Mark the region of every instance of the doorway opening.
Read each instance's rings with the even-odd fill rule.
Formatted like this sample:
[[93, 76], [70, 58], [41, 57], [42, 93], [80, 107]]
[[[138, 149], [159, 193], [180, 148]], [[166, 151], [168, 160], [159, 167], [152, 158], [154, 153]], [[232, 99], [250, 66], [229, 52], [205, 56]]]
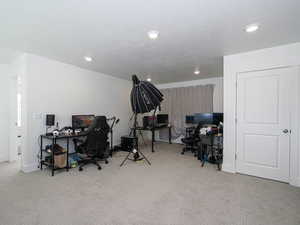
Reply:
[[13, 165], [11, 166], [17, 169], [17, 170], [21, 170], [22, 160], [22, 90], [22, 82], [21, 77], [17, 76], [18, 77], [12, 77], [11, 81], [10, 90], [10, 137], [9, 158], [9, 162]]

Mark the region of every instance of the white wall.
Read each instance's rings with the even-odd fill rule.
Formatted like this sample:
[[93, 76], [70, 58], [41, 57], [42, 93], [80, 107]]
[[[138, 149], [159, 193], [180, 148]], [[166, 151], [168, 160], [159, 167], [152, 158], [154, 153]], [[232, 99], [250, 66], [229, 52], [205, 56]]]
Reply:
[[10, 88], [9, 90], [10, 84], [10, 80], [9, 76], [10, 72], [10, 68], [8, 64], [0, 64], [0, 162], [1, 162], [9, 160], [9, 107], [9, 103], [10, 97], [9, 99]]
[[[300, 62], [300, 43], [281, 46], [234, 55], [225, 56], [224, 59], [224, 151], [223, 170], [229, 172], [236, 172], [235, 163], [236, 141], [235, 112], [236, 114], [236, 89], [235, 85], [237, 73], [256, 70], [262, 70], [290, 66], [299, 68]], [[300, 163], [299, 143], [297, 142], [300, 137], [292, 136], [292, 141], [296, 141], [296, 147], [295, 151], [291, 156], [290, 184], [300, 186]], [[292, 135], [299, 133], [300, 121], [294, 121], [297, 127], [295, 131]], [[300, 71], [298, 75], [300, 76]]]
[[221, 77], [215, 77], [217, 78], [213, 78], [194, 80], [190, 81], [178, 82], [162, 84], [155, 85], [160, 89], [172, 88], [181, 87], [186, 87], [190, 86], [203, 85], [212, 84], [214, 85], [213, 104], [213, 111], [216, 112], [223, 112], [223, 78]]
[[25, 131], [27, 143], [24, 149], [23, 162], [23, 171], [29, 171], [37, 169], [37, 156], [39, 149], [38, 138], [40, 134], [45, 133], [45, 114], [52, 113], [56, 115], [56, 119], [59, 123], [60, 127], [71, 125], [71, 114], [90, 114], [112, 116], [116, 116], [120, 118], [120, 122], [115, 129], [114, 137], [115, 143], [119, 142], [120, 136], [128, 133], [128, 120], [130, 116], [129, 95], [131, 88], [131, 82], [95, 72], [90, 71], [35, 55], [27, 54], [25, 56], [26, 71], [25, 86], [26, 92], [25, 101], [27, 114], [25, 120]]

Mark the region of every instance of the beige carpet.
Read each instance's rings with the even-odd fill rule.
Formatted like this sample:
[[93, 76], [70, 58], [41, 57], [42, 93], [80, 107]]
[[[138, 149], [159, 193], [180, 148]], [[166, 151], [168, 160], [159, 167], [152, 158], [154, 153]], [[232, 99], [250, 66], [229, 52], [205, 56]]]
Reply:
[[125, 153], [117, 153], [108, 165], [103, 164], [103, 170], [99, 171], [93, 166], [87, 167], [82, 173], [75, 168], [68, 173], [63, 172], [51, 177], [49, 171], [39, 171], [29, 174], [19, 173], [14, 165], [4, 163], [0, 164], [0, 225], [36, 225], [40, 224], [51, 225], [130, 225], [217, 225], [300, 225], [300, 189], [281, 183], [248, 176], [229, 174], [217, 171], [215, 167], [210, 164], [201, 169], [200, 163], [189, 152], [184, 156], [180, 154], [182, 145], [156, 144], [156, 153], [151, 153], [149, 148], [143, 149], [153, 164], [149, 166], [144, 162], [135, 163], [130, 161], [120, 169], [119, 165]]

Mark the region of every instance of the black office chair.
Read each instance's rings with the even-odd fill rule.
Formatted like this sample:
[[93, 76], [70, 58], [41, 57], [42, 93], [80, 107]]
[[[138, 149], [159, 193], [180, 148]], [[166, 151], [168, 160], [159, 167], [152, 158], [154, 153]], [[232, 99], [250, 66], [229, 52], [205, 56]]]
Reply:
[[195, 147], [197, 147], [198, 143], [200, 140], [199, 136], [201, 127], [201, 126], [200, 122], [194, 130], [192, 134], [187, 134], [186, 137], [181, 139], [181, 140], [185, 145], [185, 146], [182, 151], [181, 154], [183, 154], [187, 151], [189, 150], [193, 153], [195, 153]]
[[81, 159], [79, 162], [79, 171], [82, 171], [84, 166], [91, 163], [97, 165], [99, 170], [101, 170], [101, 166], [98, 162], [103, 159], [105, 160], [105, 163], [108, 163], [109, 152], [109, 148], [108, 135], [110, 129], [105, 116], [97, 116], [91, 125], [86, 132], [87, 137], [85, 141], [78, 139], [73, 139], [74, 143], [75, 149]]

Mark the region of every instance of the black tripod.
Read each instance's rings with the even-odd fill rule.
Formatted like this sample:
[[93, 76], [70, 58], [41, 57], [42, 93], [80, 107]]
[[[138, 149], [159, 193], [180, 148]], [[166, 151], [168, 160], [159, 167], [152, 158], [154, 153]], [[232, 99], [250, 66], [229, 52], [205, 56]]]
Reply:
[[[142, 131], [139, 129], [137, 129], [138, 132], [137, 139], [139, 135], [142, 139], [144, 145], [147, 146], [147, 145], [144, 138]], [[129, 136], [133, 136], [134, 128], [130, 128], [130, 132]], [[138, 121], [136, 121], [136, 127], [139, 127]], [[134, 115], [134, 113], [130, 119], [130, 121], [131, 121]]]
[[110, 127], [110, 132], [109, 130], [110, 134], [110, 139], [111, 137], [110, 146], [110, 155], [112, 158], [112, 154], [114, 150], [113, 143], [113, 129], [114, 125], [115, 125], [121, 120], [116, 118], [117, 117], [112, 117], [110, 120], [112, 119], [113, 121]]
[[[121, 168], [127, 160], [138, 161], [145, 159], [146, 162], [150, 165], [151, 165], [150, 161], [147, 158], [139, 149], [138, 143], [138, 139], [136, 133], [137, 115], [135, 112], [134, 116], [134, 120], [133, 135], [134, 139], [133, 148], [127, 155], [120, 165]], [[130, 155], [133, 154], [133, 158], [130, 158]], [[142, 157], [139, 156], [141, 155]]]

